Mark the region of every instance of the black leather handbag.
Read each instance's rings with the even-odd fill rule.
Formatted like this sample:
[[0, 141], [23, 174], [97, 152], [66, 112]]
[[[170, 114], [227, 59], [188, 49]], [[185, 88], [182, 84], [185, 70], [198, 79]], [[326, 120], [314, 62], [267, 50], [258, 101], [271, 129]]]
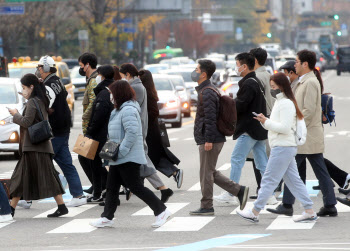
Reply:
[[160, 129], [160, 133], [162, 144], [165, 147], [170, 147], [170, 143], [169, 138], [167, 132], [166, 126], [164, 122], [160, 119], [158, 119], [159, 129]]
[[32, 144], [36, 144], [40, 143], [44, 141], [50, 140], [53, 136], [52, 130], [50, 125], [48, 121], [44, 119], [43, 115], [37, 102], [35, 98], [33, 98], [36, 108], [39, 113], [39, 118], [40, 116], [41, 121], [29, 127], [28, 128], [29, 137]]
[[120, 144], [112, 141], [108, 140], [104, 145], [102, 149], [99, 154], [100, 158], [105, 160], [109, 160], [116, 161], [118, 157], [119, 148]]

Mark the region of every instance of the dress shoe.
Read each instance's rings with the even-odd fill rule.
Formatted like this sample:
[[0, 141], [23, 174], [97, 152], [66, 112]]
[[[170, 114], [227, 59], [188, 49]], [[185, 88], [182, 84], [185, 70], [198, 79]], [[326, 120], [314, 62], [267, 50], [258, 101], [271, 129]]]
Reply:
[[342, 188], [338, 188], [338, 191], [343, 194], [346, 195], [350, 193], [350, 189], [347, 190]]
[[276, 214], [280, 214], [288, 216], [293, 216], [293, 208], [287, 208], [283, 206], [285, 205], [281, 204], [275, 209], [271, 209], [267, 208], [266, 210], [269, 212]]
[[342, 198], [338, 197], [336, 199], [343, 204], [348, 205], [346, 206], [350, 206], [350, 200], [346, 198]]
[[194, 211], [190, 211], [190, 213], [188, 214], [193, 215], [200, 215], [204, 216], [209, 215], [214, 215], [214, 209], [213, 207], [208, 209], [204, 208], [200, 208]]
[[164, 203], [166, 203], [173, 194], [173, 191], [169, 188], [167, 189], [161, 190], [161, 201]]
[[243, 186], [242, 187], [241, 185], [240, 190], [237, 196], [237, 197], [240, 203], [240, 210], [243, 210], [245, 207], [247, 202], [249, 191], [249, 187]]
[[337, 210], [335, 207], [330, 208], [322, 207], [318, 213], [317, 212], [317, 216], [322, 217], [328, 216], [333, 217], [337, 216], [338, 215]]

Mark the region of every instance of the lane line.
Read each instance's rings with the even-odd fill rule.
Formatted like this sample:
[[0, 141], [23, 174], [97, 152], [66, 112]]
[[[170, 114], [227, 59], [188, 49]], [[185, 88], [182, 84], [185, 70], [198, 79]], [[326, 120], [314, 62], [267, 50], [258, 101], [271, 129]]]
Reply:
[[201, 182], [198, 182], [189, 189], [186, 191], [200, 191], [201, 190], [200, 183]]
[[[159, 228], [154, 231], [157, 232], [162, 232], [167, 231], [165, 232], [172, 231], [198, 231], [201, 229], [215, 218], [216, 217], [174, 217]], [[198, 250], [196, 249], [180, 249], [183, 250]]]
[[[165, 203], [165, 204], [167, 208], [173, 215], [180, 210], [186, 206], [190, 204], [191, 203]], [[138, 211], [131, 215], [134, 216], [153, 216], [154, 214], [150, 207], [147, 206], [142, 209]]]

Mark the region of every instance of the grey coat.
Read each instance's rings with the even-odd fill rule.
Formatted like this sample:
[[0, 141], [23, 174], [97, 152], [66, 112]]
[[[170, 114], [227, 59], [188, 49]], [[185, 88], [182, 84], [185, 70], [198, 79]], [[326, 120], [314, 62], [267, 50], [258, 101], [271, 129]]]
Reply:
[[267, 115], [269, 116], [271, 113], [271, 111], [275, 101], [275, 98], [273, 98], [270, 92], [271, 87], [270, 86], [270, 76], [271, 76], [267, 71], [264, 65], [255, 70], [256, 76], [261, 82], [264, 86], [265, 90], [266, 103], [266, 107]]
[[136, 100], [139, 104], [141, 109], [141, 114], [140, 114], [142, 126], [142, 130], [144, 146], [144, 149], [147, 161], [147, 165], [142, 165], [141, 168], [141, 174], [140, 172], [141, 177], [147, 177], [157, 172], [152, 162], [148, 156], [148, 147], [146, 142], [146, 138], [148, 130], [148, 121], [147, 100], [147, 94], [146, 90], [141, 81], [138, 77], [135, 77], [135, 78], [129, 81], [130, 85], [134, 90], [136, 94]]

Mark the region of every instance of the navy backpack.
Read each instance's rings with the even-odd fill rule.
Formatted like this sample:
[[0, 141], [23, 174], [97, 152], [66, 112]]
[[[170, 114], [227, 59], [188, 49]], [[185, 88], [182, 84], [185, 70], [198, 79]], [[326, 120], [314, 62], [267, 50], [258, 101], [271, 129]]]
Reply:
[[322, 123], [324, 124], [328, 124], [332, 125], [333, 120], [335, 124], [335, 112], [333, 109], [333, 97], [329, 94], [331, 93], [325, 93], [327, 94], [322, 94], [321, 98], [322, 114]]

